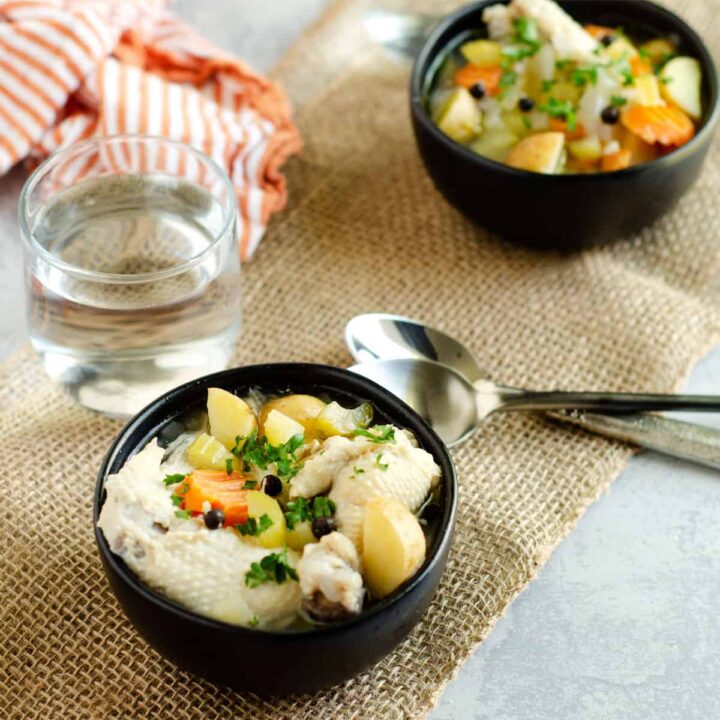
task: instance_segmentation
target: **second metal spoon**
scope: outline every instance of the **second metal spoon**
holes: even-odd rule
[[[346,327],[346,341],[354,358],[363,364],[352,368],[389,388],[426,417],[448,444],[456,444],[466,438],[485,416],[500,410],[576,408],[609,411],[640,409],[700,409],[706,411],[720,409],[720,397],[690,395],[684,396],[617,393],[566,393],[529,391],[495,385],[489,381],[473,354],[457,340],[443,332],[404,317],[385,314],[365,314],[353,318]],[[668,418],[643,414],[609,415],[581,412],[550,414],[553,418],[610,437],[631,442],[672,455],[715,467],[720,466],[720,431]],[[457,371],[447,374],[442,366],[433,367],[437,363],[389,363],[369,362],[380,358],[390,360],[432,359]]]

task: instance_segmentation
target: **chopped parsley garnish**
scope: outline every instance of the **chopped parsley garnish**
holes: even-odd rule
[[[391,425],[377,425],[370,430],[358,428],[353,431],[353,435],[356,437],[361,436],[369,439],[376,443],[395,443],[395,428]]]
[[[233,458],[227,458],[225,462],[225,466],[226,472],[230,476],[233,472]]]
[[[530,130],[533,127],[530,118],[529,119],[526,115],[522,116],[522,121],[526,129]]]
[[[314,498],[313,505],[313,514],[315,518],[324,517],[330,517],[335,513],[336,507],[335,503],[327,497],[319,496]]]
[[[314,519],[322,517],[330,517],[335,513],[336,507],[334,502],[328,498],[323,496],[317,496],[311,501],[306,498],[297,498],[288,502],[285,514],[286,523],[289,530],[293,530],[297,524],[304,522],[312,522]]]
[[[281,584],[289,579],[297,581],[298,576],[294,568],[289,565],[287,555],[287,548],[278,553],[272,553],[264,557],[258,562],[253,562],[249,570],[245,575],[245,582],[248,587],[255,588],[267,582],[274,582]]]
[[[356,474],[362,474],[366,471],[364,469],[356,466],[353,468],[353,472]]]
[[[249,620],[248,625],[249,627],[254,628],[259,624],[259,618],[256,616],[254,616]]]
[[[515,20],[513,24],[515,32],[516,38],[521,41],[530,44],[538,44],[539,48],[539,35],[537,26],[534,20],[528,17],[522,17]]]
[[[556,85],[557,81],[558,80],[550,79],[548,80],[543,80],[542,83],[542,91],[544,92],[548,92]]]
[[[646,49],[641,47],[637,49],[637,50],[640,57],[646,59],[651,57],[653,55]]]
[[[596,85],[598,81],[598,69],[594,66],[589,67],[578,67],[571,71],[570,78],[573,84],[578,87],[585,87],[587,84]]]
[[[382,458],[383,454],[382,453],[378,453],[375,457],[376,464],[381,470],[386,471],[389,466],[389,464],[385,463],[382,462]]]
[[[287,512],[284,513],[288,529],[293,530],[296,525],[305,521],[311,520],[311,509],[309,500],[305,498],[298,498],[287,503]]]
[[[623,70],[619,71],[623,78],[623,86],[630,86],[634,85],[635,80],[631,70]]]
[[[183,498],[175,494],[174,493],[171,497],[172,504],[177,507],[178,506],[183,502]]]
[[[166,475],[163,481],[166,486],[178,483],[182,481],[186,478],[186,474],[176,473],[177,474]]]
[[[277,475],[283,479],[288,479],[294,476],[302,467],[302,462],[295,457],[295,452],[304,442],[304,437],[298,433],[285,443],[279,446],[273,446],[264,438],[258,440],[256,430],[246,437],[237,436],[235,446],[232,451],[235,456],[241,458],[245,466],[254,465],[264,470],[270,465],[275,465]]]
[[[175,511],[175,516],[182,519],[189,519],[191,516],[189,511],[185,510],[179,510]]]
[[[515,62],[534,55],[540,50],[541,45],[536,24],[531,18],[520,18],[514,21],[515,34],[513,40],[513,44],[506,45],[502,48],[501,53],[504,59],[501,64],[504,70],[509,70]],[[507,83],[511,85],[514,81]]]
[[[518,74],[513,70],[507,70],[502,73],[499,82],[499,86],[505,88],[511,87],[518,79]]]
[[[504,57],[510,58],[515,61],[518,61],[525,58],[530,57],[536,53],[537,49],[521,45],[507,45],[502,48],[501,53]]]
[[[564,60],[559,60],[555,62],[555,67],[556,69],[561,71],[565,69],[570,65],[571,65],[573,61],[571,60],[566,59]]]
[[[235,525],[235,529],[243,536],[257,536],[263,533],[273,525],[273,522],[267,514],[263,514],[257,521],[256,518],[250,517],[248,519],[245,523]]]
[[[551,117],[565,120],[568,130],[572,132],[577,128],[577,119],[576,112],[571,102],[567,101],[561,101],[554,97],[551,97],[546,104],[539,106],[539,110],[546,112]]]
[[[243,489],[250,490],[251,490],[255,489],[257,485],[257,481],[255,480],[247,480],[243,485]]]
[[[613,95],[611,98],[611,102],[612,106],[617,107],[621,107],[628,103],[627,99],[621,96]]]

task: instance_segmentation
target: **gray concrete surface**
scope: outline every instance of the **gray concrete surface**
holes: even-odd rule
[[[554,554],[535,582],[519,597],[485,643],[463,667],[431,715],[432,720],[668,720],[694,718],[719,719],[718,679],[720,668],[720,475],[647,453],[634,460],[609,493],[593,506],[575,531]],[[257,69],[267,70],[301,30],[321,12],[327,0],[214,0],[179,0],[177,11],[218,43],[249,60]],[[18,172],[0,182],[0,354],[3,358],[24,339],[21,256],[14,210],[23,174]],[[720,350],[700,363],[688,387],[694,392],[720,392]]]

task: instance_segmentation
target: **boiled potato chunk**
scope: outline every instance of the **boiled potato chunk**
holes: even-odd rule
[[[424,561],[426,552],[425,536],[417,519],[404,505],[395,499],[384,497],[375,497],[365,505],[363,521],[363,575],[367,585],[374,597],[381,598],[390,594],[413,575]]]
[[[487,130],[476,140],[470,146],[472,150],[480,155],[499,162],[503,161],[508,151],[521,138],[506,129],[494,129],[492,130]]]
[[[676,105],[694,119],[699,120],[702,113],[701,93],[702,71],[700,63],[697,59],[684,56],[680,56],[669,61],[663,68],[661,74],[661,94],[667,101]]]
[[[666,58],[674,54],[677,48],[670,42],[663,38],[656,38],[645,43],[640,46],[640,50],[643,54],[651,63],[656,64],[660,63]]]
[[[460,52],[467,61],[478,67],[488,67],[500,65],[503,59],[502,52],[502,46],[498,43],[493,41],[482,39],[464,43],[460,48]]]
[[[637,56],[638,52],[632,43],[628,39],[623,36],[619,36],[606,48],[604,50],[602,54],[608,56],[614,61],[618,62],[624,59],[628,59]]]
[[[545,174],[553,174],[559,171],[563,161],[565,138],[564,133],[554,132],[545,132],[528,136],[522,140],[509,151],[506,158],[506,163],[512,167]]]
[[[598,160],[602,157],[603,151],[602,144],[597,136],[589,136],[589,137],[574,141],[568,143],[568,149],[573,157],[583,162],[593,162]]]
[[[316,542],[317,540],[312,531],[312,527],[310,521],[305,521],[295,524],[292,530],[287,528],[286,535],[286,544],[292,549],[298,551],[302,551],[305,545]]]
[[[336,402],[330,402],[316,418],[316,428],[325,437],[340,435],[348,436],[358,429],[367,427],[372,420],[373,414],[372,405],[368,403],[363,403],[358,407],[350,409],[344,408]]]
[[[229,392],[218,388],[209,388],[207,405],[210,433],[222,443],[229,451],[235,447],[237,436],[246,437],[257,428],[257,422],[254,413],[245,401]]]
[[[271,410],[276,410],[298,422],[304,427],[306,440],[312,440],[316,436],[315,419],[327,404],[315,396],[296,394],[274,398],[263,405],[259,417],[259,425],[263,427]]]
[[[463,143],[471,141],[482,131],[482,116],[477,104],[467,89],[460,87],[453,90],[439,110],[436,119],[437,126],[453,140]]]
[[[632,164],[638,164],[651,161],[657,157],[657,152],[653,145],[648,144],[634,133],[622,128],[620,131],[620,139],[622,147],[630,151],[632,158]]]
[[[254,518],[258,523],[263,515],[267,515],[272,522],[271,526],[263,532],[256,536],[243,536],[243,540],[268,548],[275,548],[285,545],[286,524],[283,512],[277,500],[260,491],[252,490],[247,492],[247,501],[249,518]]]
[[[660,106],[664,104],[660,91],[660,84],[656,76],[652,74],[645,74],[636,78],[635,83],[637,94],[636,98],[638,103],[643,106]]]
[[[228,451],[224,445],[215,438],[203,432],[189,445],[186,452],[188,460],[193,467],[205,470],[227,470],[227,460],[232,460],[234,463],[234,456]]]
[[[303,425],[277,410],[272,409],[265,420],[264,427],[264,433],[267,440],[270,445],[277,447],[286,443],[292,438],[297,435],[304,436],[304,429]]]

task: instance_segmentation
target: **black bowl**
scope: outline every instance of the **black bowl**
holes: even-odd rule
[[[482,9],[499,1],[484,0],[463,7],[441,21],[426,40],[414,64],[410,88],[412,121],[417,143],[425,165],[437,188],[449,201],[472,220],[509,240],[540,249],[576,250],[627,236],[654,222],[671,209],[699,175],[718,120],[718,76],[712,57],[700,38],[684,21],[664,8],[644,0],[562,0],[559,4],[579,22],[623,27],[630,35],[646,36],[655,35],[673,36],[679,41],[681,52],[699,59],[703,68],[703,105],[705,109],[696,135],[690,142],[661,158],[620,171],[583,175],[544,175],[516,169],[482,157],[450,139],[435,126],[427,112],[427,97],[437,65],[449,45],[463,32],[483,30]]]
[[[113,444],[100,470],[94,500],[95,535],[100,557],[113,591],[136,630],[158,651],[177,664],[222,685],[263,694],[285,694],[312,691],[338,684],[376,663],[405,638],[424,613],[434,595],[447,561],[455,519],[458,486],[452,461],[442,441],[413,410],[377,384],[351,372],[327,366],[307,364],[268,364],[229,370],[192,381],[161,396],[131,420]],[[253,386],[269,392],[291,391],[312,394],[325,394],[348,406],[365,400],[373,403],[379,422],[391,422],[412,431],[423,448],[430,452],[442,470],[442,510],[429,545],[426,561],[416,575],[398,591],[350,621],[306,630],[268,631],[239,627],[201,617],[146,587],[118,556],[112,553],[96,522],[105,497],[104,484],[108,475],[116,472],[153,437],[172,439],[180,431],[177,419],[189,411],[205,408],[208,387],[219,387],[241,394]]]

